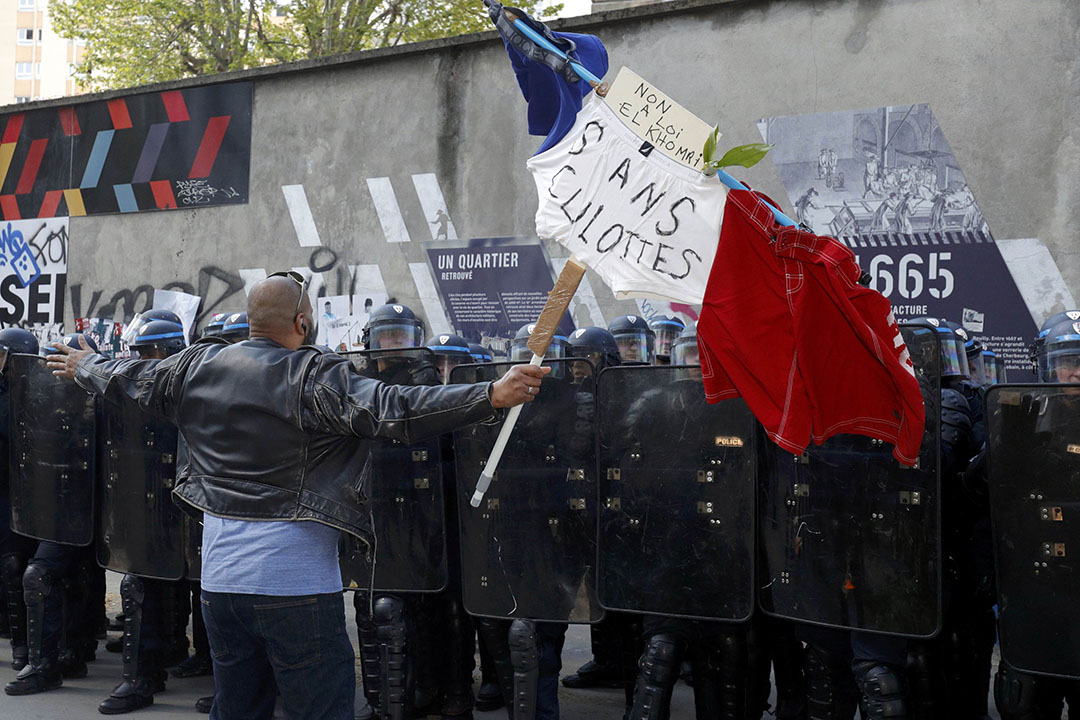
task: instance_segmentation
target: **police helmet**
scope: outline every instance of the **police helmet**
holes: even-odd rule
[[[620,364],[619,348],[613,335],[605,329],[598,327],[586,327],[574,331],[567,340],[567,353],[569,357],[585,359],[590,361],[597,372],[607,367],[616,366]],[[574,378],[579,381],[592,372],[584,363],[575,363],[572,367]]]
[[[1080,320],[1067,319],[1045,330],[1042,336],[1042,344],[1039,351],[1038,364],[1040,370],[1039,381],[1049,383],[1080,383]]]
[[[39,351],[38,339],[31,333],[21,328],[13,328],[0,329],[0,373],[4,370],[9,354],[24,354],[37,355]]]
[[[137,335],[129,344],[130,348],[142,354],[152,348],[159,348],[167,357],[183,350],[186,344],[184,331],[181,325],[165,320],[152,320],[141,325]]]
[[[984,376],[986,385],[1002,383],[1005,382],[1005,371],[1003,359],[999,359],[995,352],[985,347],[982,352],[982,359]]]
[[[509,350],[509,360],[513,362],[527,362],[531,360],[533,353],[527,343],[535,327],[535,323],[529,323],[521,327],[516,333]],[[566,337],[559,335],[554,335],[545,354],[545,359],[561,359],[566,357]]]
[[[671,365],[700,365],[699,352],[696,329],[696,322],[685,327],[673,344],[671,350]]]
[[[435,355],[434,363],[445,385],[450,382],[451,371],[457,366],[472,363],[473,361],[468,342],[462,337],[452,334],[441,334],[430,339],[426,345]]]
[[[1069,310],[1056,313],[1045,320],[1036,338],[1031,345],[1029,355],[1033,369],[1039,379],[1048,376],[1048,369],[1040,365],[1040,358],[1045,359],[1046,355],[1042,352],[1045,338],[1053,328],[1066,321],[1080,321],[1080,310]]]
[[[923,316],[907,321],[913,325],[926,327],[904,328],[914,336],[907,345],[914,367],[924,370],[930,370],[934,361],[932,357],[923,355],[936,345],[928,341],[920,341],[923,335],[932,332],[936,333],[939,352],[940,373],[942,378],[955,377],[967,377],[969,372],[964,344],[967,338],[966,330],[963,338],[956,334],[948,321],[937,318]]]
[[[80,336],[84,337],[87,344],[94,353],[100,352],[96,343],[92,336],[84,333],[72,333],[65,336],[58,341],[52,341],[46,344],[43,348],[44,354],[55,354],[56,348],[62,345],[79,350],[83,349],[79,341]]]
[[[231,313],[215,313],[204,327],[202,334],[203,338],[220,336],[221,332],[226,320]]]
[[[386,304],[372,310],[367,323],[363,329],[361,340],[366,350],[413,348],[423,346],[424,324],[409,307],[398,304]]]
[[[489,363],[493,362],[493,357],[490,350],[477,343],[470,343],[469,346],[471,356],[474,363]]]
[[[163,320],[168,321],[183,327],[181,319],[177,314],[171,311],[163,309],[152,308],[142,313],[137,313],[134,317],[131,323],[126,326],[121,336],[121,340],[126,344],[130,346],[133,341],[138,335],[141,327],[146,324],[155,320]]]
[[[669,358],[672,353],[672,348],[675,342],[681,335],[685,328],[685,323],[677,317],[669,315],[657,315],[648,322],[648,327],[655,333],[655,353],[658,358]]]
[[[655,334],[649,327],[645,320],[639,316],[633,315],[623,315],[610,322],[608,329],[615,339],[619,352],[622,364],[651,364],[654,352]]]
[[[247,312],[238,312],[227,316],[223,324],[219,336],[230,343],[235,343],[249,338],[249,326]]]

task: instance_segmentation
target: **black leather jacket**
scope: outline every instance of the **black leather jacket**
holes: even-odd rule
[[[413,387],[389,385],[359,375],[347,359],[311,346],[292,351],[264,337],[229,345],[217,339],[203,340],[167,360],[109,360],[99,355],[87,356],[77,367],[75,381],[86,390],[100,394],[111,388],[138,402],[144,409],[176,422],[188,447],[188,460],[174,493],[189,505],[216,516],[250,520],[315,520],[369,541],[371,537],[370,512],[367,504],[372,438],[386,438],[408,443],[496,417],[490,398],[490,384]]]

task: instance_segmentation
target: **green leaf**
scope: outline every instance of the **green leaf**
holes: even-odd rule
[[[717,124],[706,140],[703,150],[703,161],[706,166],[711,163],[716,150],[719,137],[719,128]]]
[[[748,168],[753,166],[762,160],[774,146],[770,144],[758,143],[754,143],[735,147],[727,151],[719,161],[715,163],[716,167],[728,167],[737,165]]]

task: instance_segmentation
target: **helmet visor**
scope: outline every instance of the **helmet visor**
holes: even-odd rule
[[[673,345],[671,352],[671,365],[700,365],[699,349],[696,337],[682,338]]]
[[[941,375],[945,377],[969,377],[969,372],[966,353],[964,349],[963,341],[947,328],[940,328],[938,332],[941,345],[942,362]]]
[[[126,344],[130,345],[137,336],[140,329],[152,319],[145,318],[142,313],[137,313],[130,324],[125,328],[121,336],[121,340]]]
[[[655,334],[655,352],[658,357],[671,357],[673,346],[681,333],[683,328],[673,323],[668,323],[659,323],[653,327]]]
[[[1041,381],[1051,383],[1075,383],[1080,382],[1080,336],[1067,336],[1045,343],[1047,375]]]
[[[986,375],[984,357],[980,351],[967,356],[969,367],[970,376],[973,382],[980,385],[990,384]]]
[[[1004,358],[998,358],[995,365],[996,383],[1003,384],[1007,382],[1007,372],[1005,366]]]
[[[653,333],[644,330],[619,332],[615,337],[619,352],[621,362],[625,364],[651,364],[653,359]]]
[[[461,365],[472,363],[472,357],[467,353],[463,355],[437,355],[434,359],[434,364],[444,384],[450,383],[450,375],[453,369]]]
[[[376,325],[370,328],[369,335],[369,345],[368,350],[391,349],[396,349],[420,347],[423,343],[423,329],[418,324],[401,322],[395,322]]]

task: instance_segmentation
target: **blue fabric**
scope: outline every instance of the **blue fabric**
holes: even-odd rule
[[[215,695],[210,715],[211,720],[272,719],[276,694],[281,694],[284,716],[293,720],[352,720],[355,691],[354,652],[345,628],[343,592],[290,597],[208,592],[204,587],[201,600],[202,615],[207,629],[214,669]]]
[[[201,583],[203,590],[218,593],[283,596],[340,593],[343,589],[338,561],[339,530],[311,521],[270,521],[262,522],[220,518],[204,513]]]
[[[530,134],[547,136],[536,153],[545,151],[561,140],[573,125],[583,103],[583,99],[591,90],[589,83],[583,80],[571,83],[545,65],[527,58],[503,40],[523,95],[528,104],[528,130]],[[597,37],[583,34],[554,32],[555,37],[569,39],[576,43],[576,59],[587,69],[602,79],[608,69],[608,58],[606,50]]]

